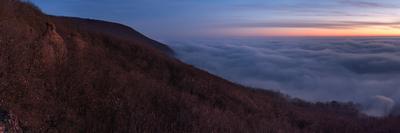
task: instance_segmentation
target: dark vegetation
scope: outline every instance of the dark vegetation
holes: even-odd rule
[[[326,103],[310,103],[297,99],[291,99],[274,92],[248,88],[235,84],[183,63],[169,56],[165,50],[167,48],[135,32],[127,27],[116,24],[93,20],[84,20],[76,18],[57,17],[44,15],[33,5],[13,0],[0,0],[0,105],[6,112],[9,131],[14,132],[262,132],[285,133],[308,132],[334,133],[400,132],[400,119],[395,117],[373,118],[360,114],[351,103],[345,104],[336,102]],[[112,31],[115,26],[116,31]]]

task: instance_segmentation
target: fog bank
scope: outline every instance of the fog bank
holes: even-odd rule
[[[177,57],[185,62],[203,69],[232,81],[253,87],[276,90],[294,97],[298,97],[310,101],[328,101],[333,100],[346,102],[351,101],[363,104],[365,113],[375,116],[381,116],[386,114],[400,99],[400,38],[276,38],[272,39],[238,39],[182,41],[169,41],[168,44],[177,52]]]

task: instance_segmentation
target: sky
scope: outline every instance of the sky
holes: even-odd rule
[[[226,37],[230,36],[251,37],[276,36],[400,36],[400,0],[117,0],[29,0],[38,6],[46,13],[54,15],[80,17],[105,20],[121,23],[129,26],[153,38],[160,39],[198,37]]]

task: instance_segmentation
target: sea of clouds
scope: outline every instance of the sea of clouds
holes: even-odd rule
[[[177,58],[185,62],[232,81],[248,86],[279,91],[283,93],[310,101],[329,101],[333,100],[345,102],[352,101],[363,105],[363,111],[368,114],[374,116],[385,116],[400,100],[400,38],[388,38],[281,38],[259,39],[210,39],[183,41],[169,41],[168,43],[175,50]]]

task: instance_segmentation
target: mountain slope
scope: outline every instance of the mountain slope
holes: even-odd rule
[[[381,119],[373,118],[362,115],[350,104],[341,104],[336,102],[311,104],[300,100],[294,100],[273,92],[247,88],[230,82],[205,72],[172,58],[155,46],[153,41],[143,36],[132,36],[128,32],[126,37],[117,37],[127,32],[115,33],[93,30],[108,24],[103,22],[94,28],[88,28],[87,20],[81,20],[77,18],[62,18],[44,15],[32,5],[13,0],[1,0],[0,8],[0,106],[3,110],[1,120],[11,132],[295,132],[400,132],[398,127],[399,119],[390,117]],[[115,28],[111,26],[104,29]]]
[[[158,49],[170,55],[173,55],[174,51],[164,44],[162,44],[147,37],[138,32],[131,28],[120,24],[108,22],[97,20],[85,19],[69,17],[59,17],[55,16],[50,18],[54,21],[59,24],[68,25],[67,27],[71,28],[75,28],[75,30],[81,30],[104,34],[111,37],[129,41],[136,44],[145,43]]]

